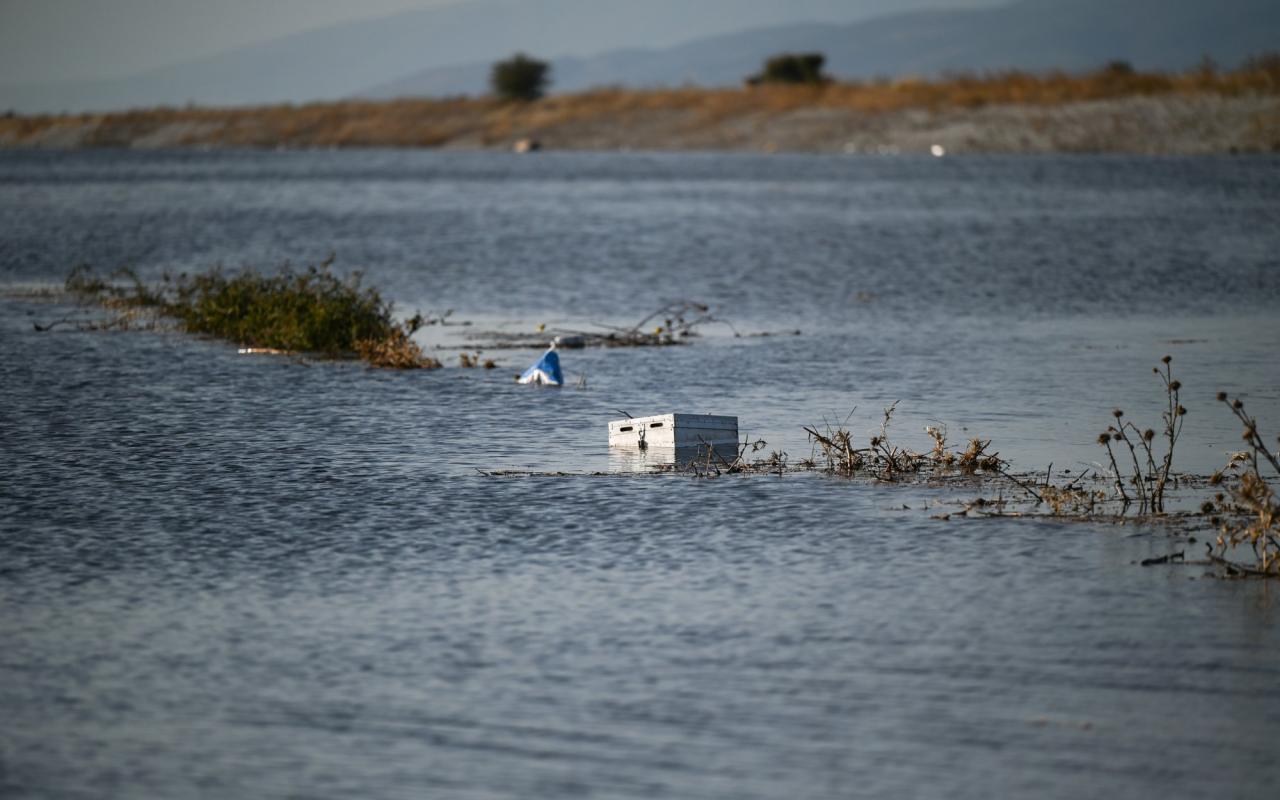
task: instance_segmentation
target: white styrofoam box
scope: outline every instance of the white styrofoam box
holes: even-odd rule
[[[640,472],[647,473],[674,467],[686,467],[692,463],[722,466],[733,462],[738,457],[738,447],[733,443],[724,443],[709,446],[700,444],[694,447],[663,447],[659,446],[640,448],[634,445],[610,446],[609,451],[609,472],[614,473]]]
[[[703,414],[670,413],[662,415],[618,420],[609,422],[609,446],[624,446],[637,447],[642,440],[646,446],[661,447],[695,447],[706,444],[713,445],[736,444],[738,439],[738,417]]]

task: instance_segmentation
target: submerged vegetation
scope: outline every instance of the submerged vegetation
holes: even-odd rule
[[[538,326],[537,330],[529,332],[483,331],[467,333],[466,337],[473,342],[478,342],[480,349],[518,348],[541,348],[547,346],[549,339],[562,349],[574,349],[586,347],[642,347],[679,345],[699,335],[699,327],[715,323],[728,326],[736,335],[741,336],[729,321],[714,316],[708,305],[696,301],[680,300],[666,303],[650,313],[633,325],[618,326],[601,323],[592,323],[595,329]],[[750,334],[756,336],[773,334]]]
[[[1116,489],[1126,506],[1132,499],[1126,489],[1126,484],[1132,488],[1141,513],[1149,511],[1159,513],[1164,511],[1165,492],[1170,483],[1174,448],[1181,431],[1186,410],[1180,401],[1181,382],[1172,377],[1171,357],[1166,356],[1162,359],[1163,369],[1153,367],[1153,372],[1163,381],[1167,397],[1167,410],[1162,412],[1163,436],[1167,448],[1158,462],[1153,449],[1156,433],[1151,427],[1141,431],[1138,426],[1124,418],[1124,411],[1116,408],[1112,413],[1115,420],[1099,437],[1099,443],[1107,450]],[[1118,448],[1122,445],[1129,455],[1132,468],[1130,473],[1118,462],[1113,444]]]
[[[1044,517],[1062,520],[1167,523],[1184,532],[1208,529],[1215,533],[1202,562],[1188,561],[1182,551],[1143,564],[1202,563],[1218,566],[1228,577],[1280,577],[1280,500],[1274,483],[1280,474],[1280,438],[1271,446],[1241,400],[1220,392],[1217,397],[1242,424],[1245,449],[1231,455],[1225,467],[1208,477],[1182,474],[1174,470],[1174,453],[1187,415],[1181,381],[1174,377],[1171,357],[1165,356],[1153,371],[1165,392],[1161,434],[1132,422],[1120,408],[1112,411],[1113,422],[1097,437],[1107,461],[1055,483],[1052,466],[1042,475],[1015,474],[985,438],[973,437],[959,447],[950,442],[945,424],[925,427],[933,447],[923,453],[895,443],[889,436],[897,403],[885,408],[878,429],[863,446],[856,442],[847,422],[802,428],[813,448],[808,458],[793,460],[781,450],[756,458],[767,442],[745,439],[733,451],[709,445],[693,459],[668,468],[705,478],[728,474],[777,474],[818,472],[837,477],[886,483],[969,486],[997,497],[980,496],[934,518]],[[65,289],[118,315],[115,320],[82,322],[66,319],[35,328],[46,331],[63,322],[90,329],[152,327],[158,319],[170,319],[183,331],[220,337],[248,348],[295,353],[316,353],[332,358],[361,358],[373,366],[403,369],[441,367],[410,338],[419,327],[430,322],[419,315],[400,323],[376,290],[362,286],[359,273],[343,278],[332,274],[329,261],[296,272],[287,265],[271,276],[248,269],[228,274],[217,268],[197,275],[166,276],[158,285],[148,285],[127,269],[102,277],[84,266],[71,272]],[[702,324],[717,321],[703,304],[680,302],[663,307],[631,327],[613,329],[588,342],[582,334],[562,334],[557,338],[567,347],[605,344],[674,345]],[[1209,486],[1214,495],[1194,508],[1182,494],[1175,509],[1170,508],[1171,490]],[[492,369],[496,363],[477,352],[460,353],[460,366]],[[482,474],[529,474],[507,471]]]
[[[998,455],[986,452],[991,440],[971,439],[963,450],[953,450],[948,442],[945,426],[928,426],[926,431],[935,444],[929,453],[921,453],[890,443],[889,430],[897,402],[885,408],[879,432],[871,437],[866,447],[855,447],[851,432],[845,426],[828,426],[820,433],[816,426],[803,428],[822,458],[821,463],[812,457],[801,465],[848,477],[861,474],[883,481],[892,481],[899,477],[954,470],[967,476],[982,472],[1002,475],[1005,465]]]
[[[793,462],[785,452],[774,451],[764,458],[752,458],[767,442],[746,438],[733,453],[708,445],[693,458],[659,471],[682,471],[701,478],[738,474],[777,475],[800,472],[818,472],[836,477],[913,485],[949,485],[957,482],[997,495],[958,502],[959,510],[934,515],[939,520],[970,518],[1052,518],[1061,520],[1167,524],[1189,535],[1207,528],[1217,533],[1203,561],[1187,561],[1184,551],[1144,561],[1144,566],[1175,563],[1217,565],[1227,577],[1280,577],[1280,498],[1271,482],[1280,476],[1280,451],[1268,447],[1255,419],[1246,414],[1242,401],[1221,393],[1217,396],[1243,424],[1246,449],[1231,456],[1226,467],[1208,478],[1177,474],[1173,469],[1173,455],[1187,411],[1180,401],[1182,385],[1172,374],[1171,358],[1166,356],[1154,371],[1164,385],[1167,407],[1164,413],[1163,452],[1158,452],[1157,433],[1125,420],[1123,410],[1112,411],[1115,421],[1099,439],[1107,452],[1109,464],[1085,470],[1064,482],[1054,482],[1052,466],[1042,475],[1015,474],[998,454],[990,452],[991,441],[974,436],[962,448],[950,445],[945,426],[933,425],[924,428],[934,447],[925,453],[892,443],[889,433],[897,403],[885,408],[879,429],[863,447],[856,443],[846,418],[841,424],[803,427],[814,450],[808,458]],[[1197,509],[1172,511],[1167,508],[1170,488],[1212,486],[1217,492]]]
[[[423,322],[420,315],[401,323],[394,320],[391,303],[383,300],[377,289],[362,286],[359,272],[345,279],[330,272],[332,259],[297,272],[287,265],[271,276],[250,269],[228,274],[217,268],[194,275],[165,276],[158,286],[148,286],[131,271],[124,268],[104,278],[87,267],[77,267],[66,280],[66,289],[84,301],[94,302],[131,317],[142,311],[173,319],[184,331],[218,337],[248,348],[322,355],[329,358],[360,357],[373,366],[403,369],[439,367],[439,362],[426,356],[411,337]]]
[[[1267,445],[1259,430],[1257,420],[1249,416],[1240,398],[1230,399],[1225,392],[1220,392],[1217,399],[1226,405],[1244,426],[1242,437],[1247,449],[1233,454],[1225,468],[1212,476],[1209,483],[1222,489],[1201,508],[1204,513],[1212,515],[1211,522],[1217,529],[1216,548],[1210,548],[1210,558],[1232,570],[1275,577],[1280,576],[1280,504],[1276,492],[1263,473],[1264,465],[1270,467],[1274,475],[1280,476],[1280,458]],[[1254,558],[1254,564],[1245,564],[1228,560],[1227,551],[1246,545]]]

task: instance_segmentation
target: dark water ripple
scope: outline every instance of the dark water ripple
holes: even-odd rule
[[[1280,419],[1276,316],[1279,189],[1276,159],[868,159],[554,154],[547,158],[407,153],[163,154],[0,154],[0,276],[9,284],[58,281],[73,262],[134,263],[147,275],[171,267],[319,259],[331,249],[407,305],[536,322],[640,317],[656,296],[696,296],[729,310],[741,330],[803,328],[804,336],[735,339],[722,329],[684,349],[566,353],[568,373],[588,376],[587,390],[531,391],[510,381],[529,354],[499,352],[500,370],[386,374],[351,366],[240,356],[225,344],[168,333],[35,333],[64,306],[0,296],[0,795],[22,797],[491,797],[1198,796],[1269,797],[1278,777],[1271,741],[1280,725],[1280,654],[1273,587],[1203,580],[1200,568],[1142,569],[1133,562],[1187,545],[1141,529],[1009,520],[945,524],[929,517],[964,491],[867,485],[808,475],[699,481],[677,476],[484,477],[477,469],[603,471],[619,466],[601,440],[615,409],[723,411],[796,458],[809,452],[799,425],[846,416],[859,434],[877,429],[881,407],[901,398],[894,436],[923,448],[923,425],[946,421],[957,439],[981,433],[1027,470],[1097,461],[1093,440],[1115,404],[1137,419],[1158,420],[1160,398],[1148,367],[1173,352],[1191,412],[1179,464],[1200,472],[1219,464],[1239,433],[1212,400],[1218,387],[1242,392],[1263,421]]]
[[[345,153],[0,154],[0,193],[8,211],[0,227],[0,275],[14,281],[58,277],[80,260],[108,268],[127,263],[153,275],[163,268],[318,261],[332,250],[346,268],[369,268],[391,295],[408,303],[481,312],[634,315],[651,310],[650,295],[692,295],[724,306],[740,317],[787,325],[816,314],[825,324],[843,323],[856,315],[997,314],[1002,320],[1046,313],[1188,313],[1273,306],[1280,293],[1274,215],[1280,196],[1280,159],[979,158],[951,159],[548,154],[531,159],[491,154]],[[877,297],[869,307],[853,302],[860,291]]]

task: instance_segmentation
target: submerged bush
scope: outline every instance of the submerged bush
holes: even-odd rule
[[[402,324],[394,320],[391,303],[383,300],[376,289],[361,286],[360,272],[344,279],[329,272],[330,261],[297,272],[287,265],[272,276],[248,269],[228,274],[217,268],[192,276],[165,277],[162,287],[149,288],[130,271],[120,270],[107,280],[82,267],[76,269],[66,281],[67,290],[111,307],[148,307],[177,320],[185,330],[226,339],[247,347],[317,353],[333,358],[360,356],[373,365],[398,368],[439,367],[439,362],[425,356],[411,337],[422,322],[420,315]],[[120,278],[128,279],[129,283],[121,286]]]
[[[230,276],[216,270],[177,281],[172,311],[188,330],[229,339],[248,346],[336,354],[354,350],[355,342],[388,334],[390,323],[388,311],[375,290],[361,288],[359,275],[344,281],[326,271],[312,268],[300,274],[287,271],[268,277],[250,269]]]

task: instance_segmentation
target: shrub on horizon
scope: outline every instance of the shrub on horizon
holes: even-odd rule
[[[542,97],[549,82],[549,64],[529,57],[522,53],[517,53],[509,59],[495,63],[491,68],[490,85],[494,94],[505,100],[533,101]]]
[[[747,79],[749,85],[758,85],[764,83],[775,83],[820,85],[829,82],[829,78],[821,73],[826,57],[821,53],[784,53],[766,59],[762,72]]]

